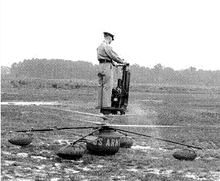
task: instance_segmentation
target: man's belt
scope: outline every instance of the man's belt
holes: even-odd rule
[[[112,60],[102,59],[98,59],[99,63],[112,63]]]

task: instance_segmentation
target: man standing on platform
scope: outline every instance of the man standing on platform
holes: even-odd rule
[[[112,91],[114,83],[114,70],[113,65],[114,67],[115,63],[126,64],[126,62],[117,55],[112,49],[110,45],[111,43],[114,39],[114,35],[110,34],[112,33],[104,32],[104,40],[101,44],[97,49],[97,56],[99,63],[98,77],[98,81],[100,85],[98,92],[98,106],[95,108],[99,109],[102,107],[111,107],[111,99]]]

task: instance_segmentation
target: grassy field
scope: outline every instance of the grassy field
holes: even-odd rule
[[[96,82],[89,82],[82,80],[59,80],[21,79],[19,80],[2,80],[1,91],[1,180],[5,180],[66,181],[82,180],[105,181],[125,180],[132,181],[165,181],[220,180],[220,87],[189,86],[159,85],[141,85],[135,84],[131,86],[127,116],[120,116],[111,123],[123,125],[132,124],[146,125],[150,124],[157,125],[170,125],[183,126],[179,128],[143,128],[123,127],[123,129],[134,131],[152,136],[197,146],[203,148],[202,150],[195,150],[199,156],[193,161],[182,161],[175,159],[172,155],[177,149],[182,148],[182,146],[139,136],[131,135],[135,141],[134,145],[129,149],[122,148],[113,156],[97,156],[86,154],[78,161],[73,161],[63,160],[57,157],[56,152],[58,149],[80,137],[77,135],[86,135],[90,130],[80,130],[45,132],[34,133],[34,139],[32,143],[25,147],[20,147],[9,144],[8,139],[15,134],[10,132],[15,130],[35,128],[46,128],[56,126],[60,127],[69,126],[87,126],[91,123],[82,122],[85,120],[92,121],[102,121],[102,119],[94,117],[77,114],[56,109],[69,109],[77,111],[99,114],[99,111],[95,109],[97,98],[97,86]],[[2,104],[8,102],[20,102],[32,102],[36,101],[49,102],[56,102],[56,105],[26,105]]]

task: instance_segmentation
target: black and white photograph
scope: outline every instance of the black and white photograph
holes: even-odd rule
[[[110,0],[0,0],[0,49],[1,83],[1,175],[0,180],[5,181],[220,181],[220,0]]]

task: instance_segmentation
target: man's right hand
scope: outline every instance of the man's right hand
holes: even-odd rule
[[[125,65],[129,65],[129,63],[127,63],[127,62],[123,60],[123,64]]]
[[[106,75],[104,74],[99,72],[98,75],[98,77],[104,77]]]
[[[122,64],[126,64],[126,61],[124,59],[120,59],[122,60]]]

